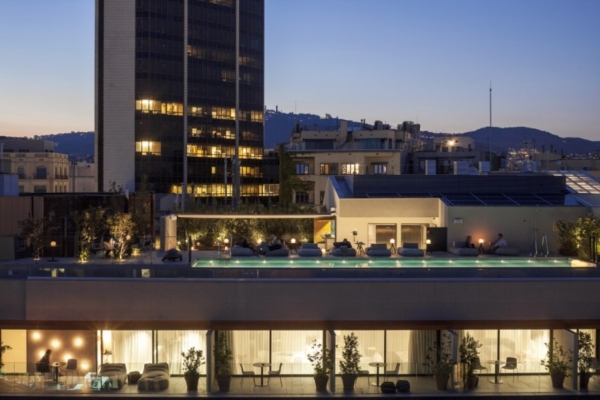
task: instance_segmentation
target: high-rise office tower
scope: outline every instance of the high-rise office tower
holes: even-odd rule
[[[238,148],[241,196],[261,196],[263,191],[262,178],[264,90],[264,0],[96,0],[96,161],[98,165],[98,189],[105,192],[116,186],[131,191],[144,189],[162,193],[178,193],[185,187],[187,193],[197,196],[231,196],[236,178],[234,157]]]

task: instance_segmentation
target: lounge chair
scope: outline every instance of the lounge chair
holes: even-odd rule
[[[238,246],[235,246],[231,248],[231,257],[243,257],[254,256],[255,254],[253,250],[251,248]]]
[[[366,252],[369,257],[390,257],[391,255],[391,251],[387,248],[387,244],[383,243],[379,244],[373,244],[368,248],[367,248]]]
[[[127,369],[125,363],[109,363],[100,365],[98,375],[107,377],[111,378],[112,389],[121,389],[127,380],[128,378]]]
[[[424,250],[420,249],[419,250],[418,243],[409,242],[405,242],[401,248],[398,248],[398,253],[400,256],[407,257],[423,257],[424,255]]]
[[[517,248],[505,246],[504,247],[500,247],[493,253],[491,254],[506,256],[517,256],[519,255],[519,251]]]
[[[460,241],[454,240],[452,246],[448,248],[448,252],[459,256],[471,256],[475,257],[479,255],[479,251],[477,248],[471,247],[465,247],[465,243],[464,241]]]
[[[144,369],[140,378],[137,383],[138,390],[143,391],[160,391],[168,389],[170,375],[168,363],[157,363],[155,364],[145,364]]]
[[[303,257],[322,257],[322,252],[321,250],[316,243],[303,243],[297,252],[298,256]]]
[[[266,252],[265,255],[267,257],[289,257],[289,250],[285,246],[279,249]]]
[[[337,257],[356,257],[357,253],[355,248],[349,247],[345,245],[344,245],[337,247],[333,247],[331,250],[331,255]]]

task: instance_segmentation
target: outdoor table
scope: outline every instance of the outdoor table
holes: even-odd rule
[[[492,383],[499,384],[503,382],[499,378],[499,370],[500,366],[505,364],[505,362],[500,360],[488,360],[487,363],[491,365],[494,365],[495,370],[494,373],[494,381],[489,381]]]
[[[364,255],[365,253],[364,249],[363,248],[364,242],[357,242],[356,245],[357,245],[356,252],[357,250],[357,255]]]
[[[258,363],[254,363],[253,366],[261,369],[260,376],[260,385],[255,385],[258,386],[263,387],[268,385],[265,385],[264,382],[264,376],[263,369],[267,367],[270,367],[271,364],[269,363],[257,362]]]
[[[58,383],[59,369],[59,367],[65,366],[67,364],[64,362],[54,362],[49,364],[49,365],[53,370],[53,377],[54,383]]]
[[[369,366],[376,367],[376,384],[372,384],[372,386],[376,386],[379,387],[379,376],[380,376],[379,372],[379,368],[381,367],[385,367],[386,364],[383,362],[371,362],[370,364],[369,362]]]

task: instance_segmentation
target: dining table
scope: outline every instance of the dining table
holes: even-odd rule
[[[376,367],[376,384],[372,384],[372,386],[375,386],[379,387],[379,376],[380,378],[379,370],[381,367],[385,367],[386,363],[382,362],[373,362],[369,363],[369,366]]]
[[[255,386],[265,387],[263,386],[268,386],[268,384],[265,385],[264,382],[264,368],[270,367],[271,365],[270,363],[262,362],[258,362],[253,364],[254,367],[260,368],[261,372],[260,373],[260,384]]]
[[[491,365],[494,365],[494,380],[489,382],[496,384],[499,384],[503,383],[499,376],[499,372],[500,366],[505,364],[505,362],[501,360],[488,360],[487,363]]]

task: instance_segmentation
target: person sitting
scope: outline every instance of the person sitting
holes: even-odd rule
[[[351,242],[349,242],[345,237],[341,243],[342,246],[346,246],[348,248],[352,248],[352,246]]]
[[[466,239],[463,246],[465,248],[475,248],[475,246],[472,242],[472,238],[469,234]]]
[[[503,233],[498,233],[498,237],[495,241],[491,242],[491,246],[488,252],[489,254],[493,254],[494,253],[501,247],[506,247],[508,246],[506,241],[503,237]]]
[[[39,363],[44,363],[49,365],[50,363],[50,361],[51,349],[47,349],[45,353],[39,361]]]
[[[276,235],[272,234],[269,240],[266,244],[264,241],[259,244],[256,249],[258,251],[263,254],[265,254],[271,251],[279,249],[283,246],[281,244],[277,239]]]

